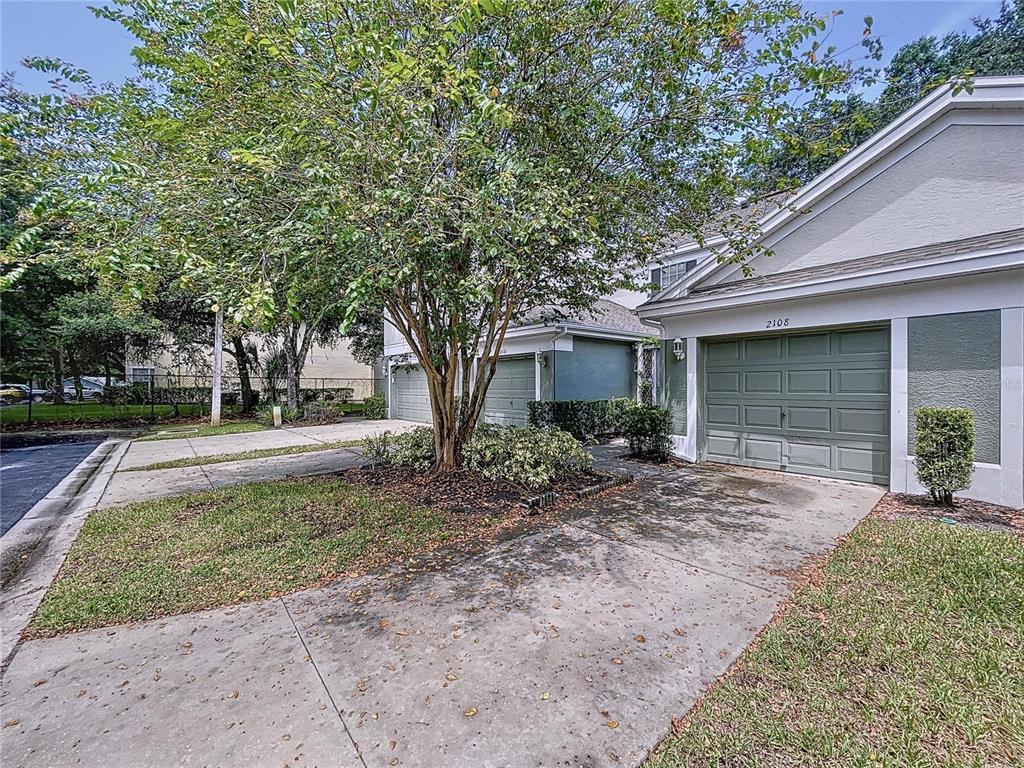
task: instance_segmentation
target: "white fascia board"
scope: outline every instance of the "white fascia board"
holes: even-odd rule
[[[694,312],[735,307],[867,289],[927,280],[1012,269],[1024,265],[1024,253],[1018,245],[1010,249],[1005,248],[991,251],[939,257],[931,261],[893,265],[860,272],[800,280],[797,276],[793,283],[760,288],[754,287],[741,293],[705,297],[691,296],[663,303],[646,309],[640,307],[641,318],[662,318]]]

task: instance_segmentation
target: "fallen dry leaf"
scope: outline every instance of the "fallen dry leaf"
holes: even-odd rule
[[[474,707],[469,707],[464,712],[464,716],[469,717],[474,717],[477,713],[477,709]]]
[[[539,698],[543,701],[549,700],[550,696],[549,692],[542,692]]]
[[[615,729],[619,727],[619,721],[612,719],[614,720],[609,720],[607,723],[607,727],[611,729]]]
[[[227,694],[227,698],[231,699],[235,699],[239,697],[239,691],[235,690],[233,690]]]
[[[634,637],[636,642],[641,643],[645,643],[646,639],[644,635],[640,634],[639,634]]]
[[[623,661],[620,657],[616,657],[611,659],[611,663],[618,665],[622,665]]]

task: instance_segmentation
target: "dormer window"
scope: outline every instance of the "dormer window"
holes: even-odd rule
[[[689,260],[675,263],[666,264],[659,267],[655,267],[651,269],[651,283],[657,287],[655,290],[663,289],[674,283],[696,266],[697,260]]]

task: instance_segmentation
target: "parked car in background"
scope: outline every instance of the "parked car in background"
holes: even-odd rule
[[[102,398],[105,385],[105,378],[94,376],[82,376],[80,379],[82,390],[81,396],[83,400],[98,400]],[[74,379],[70,377],[63,380],[64,394],[65,399],[70,400],[78,399]],[[123,380],[111,379],[111,387],[124,387],[128,386]]]
[[[31,389],[26,385],[22,384],[12,384],[2,383],[0,386],[0,398],[6,403],[11,403],[28,402],[31,396],[32,403],[40,403],[52,400],[52,393],[48,390],[35,388]]]

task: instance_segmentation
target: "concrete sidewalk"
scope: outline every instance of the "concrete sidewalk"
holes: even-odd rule
[[[385,432],[400,433],[422,425],[400,420],[364,421],[310,427],[289,427],[256,432],[204,437],[132,442],[98,505],[102,508],[139,501],[180,495],[239,484],[340,471],[359,464],[362,456],[357,448],[345,448],[169,469],[140,471],[132,469],[163,461],[197,458],[255,450],[323,444],[360,439]]]
[[[593,499],[554,523],[526,527],[492,548],[471,552],[443,551],[354,579],[268,601],[26,642],[15,657],[0,692],[4,764],[28,768],[60,765],[153,767],[169,765],[270,766],[480,766],[586,765],[590,768],[636,766],[717,677],[724,673],[783,602],[790,588],[785,574],[828,549],[870,511],[884,491],[877,487],[735,468],[685,467],[643,479],[618,495]]]

